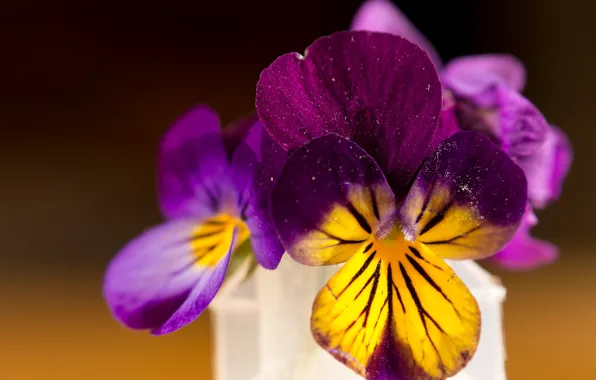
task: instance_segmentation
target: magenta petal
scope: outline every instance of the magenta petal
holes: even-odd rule
[[[338,134],[355,142],[374,158],[383,170],[398,198],[405,196],[408,185],[424,158],[428,155],[441,108],[441,87],[436,70],[427,55],[419,48],[403,38],[387,34],[366,32],[341,32],[317,40],[308,49],[304,57],[294,53],[281,56],[262,73],[257,86],[256,106],[260,117],[272,137],[286,149],[292,150],[315,138],[331,133]]]
[[[498,100],[499,116],[499,127],[497,131],[499,139],[502,149],[512,157],[517,158],[531,155],[538,151],[543,145],[545,141],[549,126],[546,120],[539,110],[527,99],[520,94],[510,89],[502,87],[496,91]]]
[[[478,106],[485,107],[492,107],[496,101],[495,93],[490,89],[503,86],[517,92],[521,92],[525,84],[525,79],[526,75],[524,65],[516,58],[509,55],[502,55],[495,54],[491,55],[480,55],[456,58],[448,63],[442,72],[441,77],[444,86],[450,90],[459,98],[463,98],[473,102]]]
[[[126,326],[135,329],[161,329],[164,325],[196,291],[199,284],[203,284],[202,299],[212,299],[221,283],[218,277],[227,265],[228,258],[220,262],[221,268],[214,270],[208,270],[194,265],[195,259],[191,247],[191,236],[197,225],[197,220],[178,220],[167,222],[142,234],[124,247],[112,261],[107,270],[104,283],[104,295],[112,314]]]
[[[158,189],[160,205],[165,216],[169,218],[176,218],[195,217],[200,218],[211,215],[218,211],[227,198],[233,197],[233,188],[228,179],[228,163],[221,136],[221,130],[217,113],[205,106],[199,106],[186,113],[166,132],[160,146],[158,161]]]
[[[437,68],[442,68],[442,60],[434,47],[428,40],[410,21],[395,4],[387,0],[368,0],[360,7],[355,16],[350,30],[362,30],[374,32],[385,32],[403,37],[416,44],[426,51]]]
[[[521,226],[514,237],[504,248],[504,249],[489,259],[493,263],[504,268],[512,270],[527,270],[550,264],[555,261],[558,255],[557,247],[554,244],[534,238],[530,234],[530,229],[538,222],[530,207],[528,208]]]
[[[239,193],[239,208],[251,234],[251,242],[254,254],[258,262],[267,269],[275,269],[278,265],[284,252],[284,248],[279,240],[270,214],[269,199],[270,190],[282,171],[287,158],[287,152],[273,140],[263,128],[261,122],[257,121],[247,134],[244,140],[234,152],[232,164],[232,172],[234,181]]]
[[[529,270],[553,263],[558,256],[557,247],[551,243],[531,237],[527,231],[519,231],[502,251],[490,258],[490,261],[506,269],[513,270]]]
[[[449,91],[443,91],[443,105],[441,111],[438,125],[432,140],[431,146],[433,151],[439,146],[439,144],[456,133],[462,131],[457,118],[455,101]]]
[[[547,131],[546,136],[546,140],[540,149],[532,155],[523,157],[518,160],[519,165],[524,169],[528,182],[529,199],[533,206],[539,208],[543,208],[560,196],[564,180],[566,177],[570,168],[573,156],[571,145],[566,136],[560,129],[554,126],[550,126]]]

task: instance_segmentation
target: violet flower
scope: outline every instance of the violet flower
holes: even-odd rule
[[[352,26],[354,30],[380,31],[402,36],[417,44],[427,52],[440,72],[445,97],[452,99],[450,106],[440,117],[456,118],[458,126],[454,128],[478,131],[488,136],[522,167],[528,179],[529,206],[522,227],[508,246],[501,252],[491,258],[493,262],[509,269],[529,269],[553,262],[557,256],[557,248],[551,244],[531,237],[529,231],[538,221],[531,208],[544,208],[560,196],[563,182],[569,170],[572,158],[572,151],[569,141],[562,131],[548,123],[536,107],[520,94],[525,85],[526,74],[523,64],[513,56],[502,54],[493,54],[456,58],[444,66],[436,50],[390,0],[367,0],[355,16]],[[448,120],[448,126],[453,126],[453,120]]]
[[[442,103],[441,86],[435,66],[421,49],[403,38],[384,33],[342,32],[314,41],[304,57],[294,53],[283,55],[262,72],[257,87],[256,105],[259,116],[274,140],[292,153],[271,193],[271,207],[274,224],[286,251],[298,262],[308,265],[346,264],[323,287],[314,301],[311,326],[316,341],[338,360],[368,380],[435,380],[453,376],[465,366],[476,350],[480,331],[480,310],[472,294],[444,260],[479,259],[487,257],[501,249],[516,232],[523,216],[527,199],[526,179],[521,168],[487,138],[475,132],[457,132],[433,149],[434,136],[449,130],[448,125],[437,126]]]
[[[223,282],[233,254],[250,243],[257,261],[266,268],[276,268],[284,252],[269,217],[268,202],[269,188],[283,167],[286,157],[285,151],[271,140],[258,121],[240,140],[237,133],[230,133],[237,138],[228,140],[235,147],[230,159],[225,150],[221,127],[216,113],[206,106],[199,106],[190,111],[177,121],[164,137],[160,147],[157,170],[159,202],[167,221],[142,234],[122,249],[110,264],[105,275],[104,294],[112,314],[127,327],[135,329],[147,329],[156,335],[171,333],[196,319],[213,299]],[[239,127],[240,131],[249,121],[245,121]]]

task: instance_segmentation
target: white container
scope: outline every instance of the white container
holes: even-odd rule
[[[215,380],[363,380],[319,347],[311,336],[310,325],[311,306],[317,293],[331,276],[338,270],[338,266],[322,267],[308,267],[295,263],[286,255],[276,271],[258,269],[251,279],[242,284],[237,278],[230,280],[211,306],[215,336]],[[475,296],[482,312],[482,330],[478,350],[466,368],[452,379],[459,380],[506,380],[502,323],[502,304],[506,291],[499,282],[474,262],[468,261],[448,262]]]

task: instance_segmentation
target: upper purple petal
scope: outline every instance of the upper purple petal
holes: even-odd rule
[[[354,141],[375,159],[382,169],[398,198],[405,196],[409,183],[423,160],[429,153],[431,141],[436,128],[441,107],[441,87],[436,70],[426,53],[405,39],[394,35],[359,31],[355,32],[341,32],[317,40],[308,49],[304,57],[294,53],[281,56],[262,73],[257,86],[256,105],[260,118],[272,137],[286,149],[294,149],[319,136],[334,133]]]
[[[351,30],[362,30],[374,32],[383,32],[401,36],[416,44],[426,51],[437,68],[442,68],[442,60],[434,47],[428,40],[410,21],[400,10],[397,6],[390,1],[386,0],[369,0],[364,2],[357,12],[353,20]]]
[[[570,168],[573,156],[571,145],[566,135],[558,128],[554,126],[550,126],[547,131],[544,144],[534,154],[522,157],[517,160],[519,164],[525,172],[528,180],[528,192],[530,203],[537,208],[543,208],[560,196],[564,180],[566,177]]]
[[[530,235],[530,231],[537,223],[537,217],[529,206],[520,227],[510,242],[498,253],[490,258],[490,262],[507,269],[514,270],[527,270],[550,264],[555,261],[558,255],[557,248],[554,244],[534,238]]]
[[[270,190],[282,171],[287,158],[287,152],[273,140],[263,128],[261,122],[257,121],[250,130],[243,141],[238,147],[233,155],[232,168],[233,177],[239,193],[239,207],[251,233],[251,243],[255,257],[262,266],[268,269],[275,269],[279,263],[284,252],[284,248],[279,240],[273,224],[269,206],[269,196]]]
[[[447,64],[441,74],[443,85],[450,90],[459,98],[467,99],[479,106],[489,107],[495,104],[496,100],[493,88],[503,86],[517,92],[521,92],[525,85],[525,79],[526,75],[524,66],[518,59],[511,55],[497,54],[490,55],[481,55],[456,58]]]
[[[190,238],[197,225],[197,220],[174,220],[150,229],[132,241],[120,251],[110,264],[106,272],[104,284],[104,296],[113,315],[125,325],[134,329],[159,329],[178,310],[201,279],[207,277],[204,271],[194,265],[195,256],[193,255]]]
[[[186,113],[166,132],[160,146],[158,160],[158,190],[159,200],[162,211],[167,218],[182,218],[186,217],[201,218],[212,215],[223,207],[224,203],[228,202],[228,198],[233,198],[233,188],[229,179],[229,165],[222,141],[220,124],[217,114],[207,106],[198,106]]]

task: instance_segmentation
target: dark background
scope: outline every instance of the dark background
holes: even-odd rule
[[[253,110],[254,90],[259,73],[279,55],[291,51],[301,51],[317,37],[348,28],[360,1],[220,1],[214,2],[171,0],[166,2],[50,1],[1,2],[0,9],[0,207],[0,326],[0,379],[207,379],[211,378],[209,320],[207,313],[191,326],[162,339],[126,330],[111,320],[101,298],[101,276],[109,258],[129,239],[146,227],[160,222],[154,191],[154,156],[159,137],[174,119],[195,103],[206,102],[219,111],[224,123]],[[401,8],[432,41],[446,60],[458,55],[491,52],[512,52],[527,64],[529,75],[527,94],[550,120],[566,131],[575,147],[575,161],[561,200],[541,214],[537,234],[559,244],[563,258],[554,265],[528,274],[499,272],[509,290],[505,321],[509,356],[508,367],[510,380],[596,378],[593,354],[596,292],[593,225],[595,184],[594,112],[596,108],[596,27],[593,2],[577,0],[506,0],[498,1],[399,1]]]

